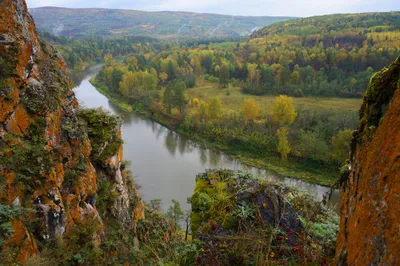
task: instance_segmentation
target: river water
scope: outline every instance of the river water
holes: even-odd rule
[[[228,155],[218,151],[204,148],[192,141],[147,118],[134,114],[128,114],[121,111],[108,100],[105,96],[101,94],[90,84],[89,79],[98,73],[101,68],[101,64],[90,69],[82,75],[84,78],[75,82],[76,86],[74,90],[77,98],[82,106],[93,108],[101,107],[106,110],[123,117],[122,134],[124,142],[124,159],[130,161],[136,181],[141,186],[140,193],[144,200],[162,199],[162,208],[166,211],[172,199],[178,200],[184,209],[190,209],[185,200],[193,194],[196,174],[203,172],[207,169],[220,167],[232,169],[240,169],[251,172],[269,180],[279,181],[287,185],[303,189],[319,199],[330,189],[323,186],[310,184],[299,180],[277,176],[264,170],[245,165],[232,158]],[[339,194],[336,190],[332,195],[331,202],[337,205],[339,201]]]

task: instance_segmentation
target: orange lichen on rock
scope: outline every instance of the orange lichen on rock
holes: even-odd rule
[[[27,129],[32,120],[24,108],[20,105],[17,106],[17,107],[12,114],[11,114],[6,122],[6,127],[8,132],[13,134],[20,135],[24,135],[27,133]]]
[[[390,67],[376,74],[371,80],[370,86],[366,94],[360,115],[361,121],[358,130],[354,135],[352,149],[352,155],[348,173],[344,175],[341,191],[341,210],[340,231],[337,241],[337,264],[342,265],[400,265],[400,207],[400,90],[398,82],[400,78],[400,59],[397,59]]]
[[[135,217],[135,221],[138,222],[143,219],[144,219],[145,215],[145,207],[143,202],[141,201],[139,201],[136,206],[134,212],[132,214],[133,217]]]
[[[69,236],[81,226],[93,225],[93,236],[84,239],[98,249],[105,238],[105,231],[101,215],[97,211],[96,200],[99,182],[108,182],[111,190],[103,193],[113,193],[113,202],[107,201],[112,218],[131,229],[133,221],[144,218],[144,206],[137,194],[136,188],[128,181],[122,162],[123,150],[121,136],[120,123],[113,124],[108,133],[114,132],[117,137],[112,139],[94,138],[90,139],[82,118],[78,114],[79,104],[74,95],[66,66],[57,52],[43,40],[39,40],[33,20],[29,13],[24,0],[0,1],[0,49],[1,65],[4,69],[0,82],[0,142],[3,143],[0,150],[0,175],[2,179],[0,190],[0,203],[1,207],[14,206],[18,216],[8,216],[6,222],[10,222],[12,232],[6,242],[0,248],[8,253],[0,253],[0,264],[10,261],[15,264],[23,264],[31,256],[39,253],[39,247],[46,246],[46,241],[61,240],[68,248]],[[111,146],[99,159],[97,154],[93,154],[91,141],[95,141],[97,147]]]

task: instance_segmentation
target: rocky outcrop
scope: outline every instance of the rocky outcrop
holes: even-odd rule
[[[372,77],[360,111],[360,124],[353,136],[350,162],[345,167],[341,187],[341,211],[340,232],[337,239],[337,246],[336,257],[338,265],[400,265],[400,210],[399,206],[400,202],[400,57],[390,67],[379,72]]]
[[[125,224],[135,220],[132,214],[137,204],[141,203],[132,184],[128,183],[122,164],[122,143],[119,130],[120,124],[113,124],[112,132],[119,137],[111,140],[97,140],[94,146],[87,133],[88,121],[78,116],[78,104],[73,92],[65,64],[57,51],[39,39],[32,19],[23,0],[0,0],[0,182],[0,204],[23,210],[23,214],[16,217],[8,213],[1,213],[1,222],[10,222],[9,234],[0,233],[1,263],[11,264],[25,262],[30,255],[38,253],[38,244],[56,240],[66,242],[73,229],[82,224],[91,224],[96,230],[92,236],[94,245],[99,245],[104,235],[103,224],[97,209],[96,200],[101,179],[106,179],[112,189],[108,192],[116,195],[115,202],[109,202],[113,207],[113,214]],[[95,125],[88,129],[96,130]],[[102,151],[98,149],[101,145]]]
[[[193,237],[197,238],[200,242],[201,250],[196,260],[197,265],[285,265],[288,261],[295,265],[303,265],[311,261],[316,265],[327,265],[333,257],[334,243],[338,228],[338,217],[333,211],[314,200],[312,196],[300,192],[293,188],[287,188],[261,179],[257,179],[250,174],[237,171],[219,169],[217,170],[208,170],[204,173],[197,175],[195,191],[191,198],[192,210],[190,223]]]

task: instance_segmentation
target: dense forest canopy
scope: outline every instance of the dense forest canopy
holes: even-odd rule
[[[182,67],[189,65],[198,74],[206,75],[207,79],[221,83],[225,86],[230,82],[241,87],[244,92],[259,95],[275,95],[284,94],[297,97],[306,96],[322,96],[361,97],[373,73],[389,64],[399,55],[400,39],[400,12],[374,13],[343,15],[332,15],[279,22],[255,32],[250,40],[211,38],[202,40],[198,39],[175,41],[160,41],[147,37],[126,37],[105,40],[100,37],[87,37],[83,39],[74,39],[63,37],[48,37],[62,44],[61,49],[67,63],[74,68],[87,61],[103,57],[107,52],[113,55],[146,54],[154,62],[161,58],[171,60],[174,67]],[[139,49],[131,47],[136,43],[144,45]]]
[[[387,13],[374,13],[339,15],[331,15],[307,18],[277,23],[266,27],[252,34],[252,38],[239,53],[247,62],[254,63],[261,69],[262,80],[261,85],[248,84],[246,90],[256,94],[270,93],[280,89],[282,92],[294,95],[314,95],[329,96],[360,97],[366,88],[370,77],[376,71],[386,66],[399,55],[400,39],[400,12],[391,12]],[[275,81],[266,77],[271,77],[271,73],[275,77]]]
[[[309,36],[315,34],[321,34],[342,32],[340,33],[351,32],[368,33],[379,32],[398,31],[400,27],[400,12],[396,12],[391,12],[370,13],[354,14],[339,14],[301,18],[294,20],[275,23],[257,31],[252,34],[252,37],[258,37],[276,35],[292,35]]]
[[[163,41],[147,37],[126,37],[106,39],[99,37],[88,37],[81,39],[66,37],[55,37],[47,33],[43,35],[54,43],[58,44],[67,63],[75,70],[83,69],[91,60],[104,58],[104,67],[95,82],[124,102],[126,109],[149,110],[186,132],[196,132],[200,137],[253,153],[260,157],[273,153],[284,159],[288,156],[309,165],[333,165],[336,169],[347,156],[348,146],[344,144],[349,140],[357,122],[356,113],[351,109],[319,109],[304,105],[293,105],[296,116],[291,122],[282,124],[274,119],[270,109],[262,98],[246,99],[242,104],[243,98],[238,97],[238,91],[249,95],[285,95],[299,98],[304,96],[331,97],[361,97],[375,71],[386,66],[399,54],[400,41],[399,12],[346,15],[332,15],[280,22],[266,27],[254,33],[251,39],[230,39],[218,38]],[[224,97],[216,96],[223,90]],[[116,60],[116,56],[123,56],[122,60]]]

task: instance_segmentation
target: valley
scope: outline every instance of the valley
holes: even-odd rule
[[[84,78],[74,90],[77,98],[82,107],[93,108],[102,108],[114,114],[121,115],[123,119],[122,132],[124,143],[124,159],[130,161],[136,181],[141,186],[140,191],[144,200],[161,199],[163,211],[167,211],[172,199],[178,200],[185,210],[191,208],[185,201],[191,195],[195,185],[193,178],[189,178],[207,169],[218,168],[223,168],[248,171],[263,179],[277,182],[306,191],[320,201],[324,194],[328,192],[329,188],[274,174],[267,171],[249,166],[220,151],[213,149],[208,149],[186,136],[180,135],[145,116],[135,113],[129,113],[125,112],[111,102],[94,88],[89,81],[100,69],[101,65],[88,69]],[[334,191],[330,201],[337,209],[339,201],[338,191]]]
[[[303,0],[269,3],[257,0],[239,3],[234,0],[183,2],[166,0],[94,2],[58,1],[63,7],[42,6],[58,2],[14,0],[0,1],[0,265],[15,266],[158,265],[162,266],[303,265],[400,265],[399,207],[400,181],[400,14],[397,3],[344,3],[328,0],[323,6]],[[280,14],[276,16],[236,16],[212,14],[229,10],[237,14]],[[197,12],[175,11],[138,11],[137,6],[147,10],[188,10]],[[288,11],[298,17],[280,16]]]

